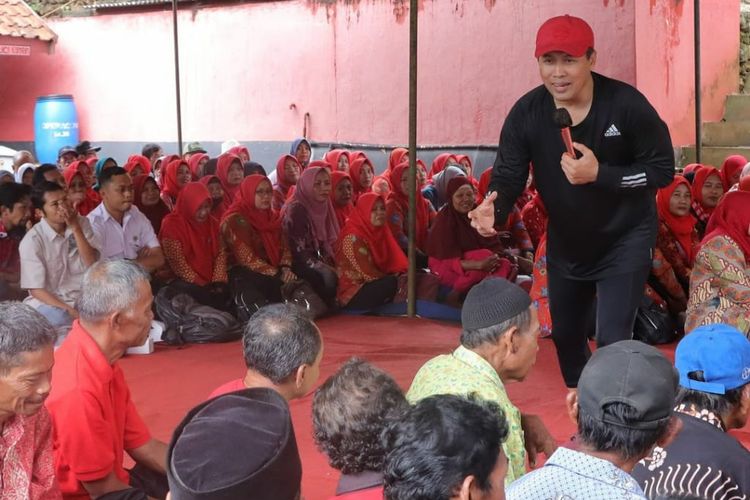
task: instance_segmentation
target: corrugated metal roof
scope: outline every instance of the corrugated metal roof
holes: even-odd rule
[[[0,35],[7,36],[31,39],[38,39],[48,42],[53,42],[57,39],[57,35],[48,26],[34,11],[31,7],[22,0],[0,0]]]

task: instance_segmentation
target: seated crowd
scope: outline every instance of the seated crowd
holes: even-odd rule
[[[195,143],[184,156],[163,155],[158,145],[148,145],[121,168],[113,158],[99,159],[90,143],[60,150],[59,164],[35,166],[30,155],[20,153],[14,178],[0,177],[0,301],[0,313],[0,417],[2,421],[1,498],[58,498],[147,499],[250,498],[284,500],[301,498],[302,466],[287,402],[308,395],[318,381],[325,342],[309,311],[286,302],[289,286],[303,281],[331,310],[370,311],[388,303],[405,301],[409,174],[406,149],[394,149],[385,172],[377,177],[372,163],[362,151],[331,150],[316,162],[310,143],[302,138],[278,161],[275,183],[239,144],[213,160]],[[655,197],[659,228],[651,278],[644,294],[684,322],[687,334],[677,347],[674,367],[658,349],[636,341],[624,341],[596,350],[566,401],[569,416],[577,425],[576,437],[559,447],[540,417],[520,410],[509,398],[504,384],[524,381],[535,364],[539,336],[549,334],[550,320],[545,281],[546,212],[532,182],[495,238],[482,238],[471,228],[468,213],[485,197],[490,174],[476,180],[469,157],[441,154],[428,172],[421,160],[417,165],[417,298],[461,307],[461,336],[457,349],[429,360],[419,370],[405,393],[386,372],[361,359],[351,359],[315,391],[312,407],[314,440],[341,476],[335,499],[653,498],[740,498],[750,491],[750,453],[727,431],[745,426],[750,413],[750,171],[743,158],[729,157],[722,169],[691,165]],[[184,417],[168,444],[152,437],[134,405],[118,359],[147,340],[153,319],[154,292],[167,287],[243,319],[242,347],[247,370],[241,378],[224,383]],[[539,453],[547,457],[544,466],[536,468]]]

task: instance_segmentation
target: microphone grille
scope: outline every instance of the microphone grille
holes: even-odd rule
[[[572,119],[567,109],[563,108],[556,108],[553,114],[553,120],[556,126],[562,129],[562,128],[571,127],[572,125]]]

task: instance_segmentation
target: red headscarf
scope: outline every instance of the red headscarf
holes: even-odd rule
[[[226,154],[229,154],[237,156],[241,162],[250,161],[251,157],[250,152],[248,148],[244,146],[235,146],[226,151]],[[242,159],[241,153],[243,153],[247,156],[247,160]]]
[[[393,182],[392,175],[395,168],[405,161],[408,161],[408,149],[399,147],[393,149],[390,154],[388,161],[387,170],[384,175],[388,175],[391,186],[393,186]]]
[[[735,191],[726,194],[717,206],[708,223],[705,236],[701,243],[704,244],[713,238],[719,236],[729,236],[742,250],[745,257],[746,264],[750,263],[750,236],[748,232],[750,225],[750,193],[739,191]]]
[[[368,159],[367,155],[363,151],[359,150],[354,150],[356,151],[351,151],[349,154],[350,164],[351,166],[351,163],[358,159]]]
[[[342,250],[340,242],[349,235],[353,235],[364,241],[368,248],[374,264],[380,270],[386,274],[405,273],[408,268],[408,260],[399,246],[385,223],[378,227],[374,226],[371,221],[371,214],[375,203],[379,200],[383,203],[383,198],[374,193],[364,193],[341,232],[337,249],[337,260],[344,258],[341,254]]]
[[[217,220],[221,221],[225,214],[231,204],[226,198],[226,192],[221,203],[213,206],[211,213]],[[209,194],[210,192],[209,184],[213,182],[217,182],[221,185],[220,179],[215,175],[208,175],[203,177],[198,181],[204,185],[209,188]],[[212,199],[212,206],[213,204],[213,197]]]
[[[91,186],[86,186],[86,194],[84,199],[76,207],[79,214],[85,216],[95,209],[101,201],[100,196],[95,192]],[[63,177],[67,186],[69,188],[75,177],[79,176],[83,179],[85,185],[85,177],[81,169],[91,169],[85,161],[75,161],[68,165],[63,171]]]
[[[240,214],[248,221],[250,225],[260,236],[271,266],[277,267],[281,261],[282,253],[281,241],[282,237],[282,224],[278,213],[269,208],[264,210],[258,209],[255,204],[256,189],[265,181],[271,189],[270,179],[261,175],[250,175],[244,179],[240,186],[238,194],[235,200],[224,215],[224,220],[235,214]]]
[[[692,242],[692,236],[697,220],[689,213],[684,216],[677,216],[672,213],[669,208],[670,200],[677,187],[684,185],[690,190],[691,186],[687,179],[680,175],[676,175],[672,183],[664,188],[658,190],[656,197],[657,209],[659,219],[665,223],[677,241],[687,257],[689,262],[692,264],[695,254]]]
[[[436,174],[445,169],[445,167],[449,160],[456,161],[456,156],[452,154],[448,153],[442,153],[433,160],[431,169],[427,178],[431,179]]]
[[[336,194],[336,189],[339,183],[345,179],[351,181],[351,177],[347,172],[341,171],[333,171],[331,174],[331,181],[332,185],[331,194],[331,198],[339,227],[344,227],[344,226],[354,207],[353,203],[351,201],[347,204],[342,206],[337,204],[335,200]]]
[[[162,193],[164,193],[172,198],[176,198],[184,187],[179,186],[178,181],[178,169],[183,165],[189,169],[188,163],[178,157],[167,164],[162,177]]]
[[[199,207],[205,202],[210,200],[210,195],[207,187],[198,182],[190,182],[185,185],[178,196],[175,211],[164,218],[159,236],[161,240],[167,239],[178,240],[181,244],[184,257],[199,278],[198,284],[203,285],[211,282],[213,275],[213,263],[220,253],[219,230],[219,223],[214,217],[210,216],[203,222],[199,222],[194,218]]]
[[[321,172],[325,172],[330,175],[327,169],[320,167],[307,167],[302,173],[297,183],[296,188],[285,213],[291,213],[291,204],[301,204],[305,209],[310,220],[313,234],[317,242],[321,245],[328,255],[333,255],[334,247],[340,229],[330,197],[323,201],[318,201],[315,197],[313,190],[316,176]]]
[[[741,155],[729,155],[724,161],[721,168],[721,177],[724,187],[724,191],[727,192],[734,184],[730,179],[742,170],[744,166],[748,163],[746,158]]]
[[[329,163],[333,169],[335,171],[339,170],[339,161],[342,156],[345,156],[350,163],[350,155],[348,151],[343,149],[335,149],[325,153],[323,159]]]
[[[750,192],[750,175],[748,175],[743,178],[740,179],[739,188],[740,191],[746,192]]]
[[[188,161],[193,180],[199,180],[203,177],[200,171],[201,167],[200,168],[199,163],[204,159],[209,159],[209,155],[205,153],[198,153],[191,155]]]
[[[303,170],[300,164],[296,157],[290,154],[282,155],[277,162],[276,169],[276,185],[278,186],[285,192],[291,188],[294,184],[290,184],[286,176],[285,169],[285,164],[287,160],[293,161],[297,166],[301,174],[302,170]],[[292,194],[289,192],[288,196]]]
[[[465,185],[471,186],[471,182],[466,176],[458,176],[449,181],[447,189],[447,199],[446,203],[437,214],[429,234],[425,248],[427,255],[439,259],[461,258],[466,252],[478,249],[489,249],[496,252],[502,251],[502,247],[497,236],[491,237],[483,237],[473,228],[467,214],[462,214],[454,209],[452,198],[458,189]]]
[[[358,199],[361,194],[372,191],[372,185],[366,188],[360,184],[361,169],[367,164],[373,173],[373,181],[374,179],[374,170],[370,161],[366,156],[362,155],[351,162],[349,171],[353,186],[354,203],[356,204]]]
[[[467,172],[467,176],[471,179],[473,178],[473,164],[471,159],[470,156],[466,155],[456,155],[455,157],[457,162],[463,167],[464,166],[460,163],[465,160],[468,163],[469,167],[468,165],[469,172]]]
[[[424,198],[418,190],[416,192],[416,243],[418,248],[423,249],[427,240],[429,225],[429,201]],[[393,188],[388,197],[388,200],[396,202],[401,208],[404,214],[408,213],[409,198],[407,193],[402,190],[401,184],[403,176],[408,175],[409,165],[408,160],[398,165],[392,172],[391,177],[393,181]]]
[[[312,167],[321,167],[325,168],[329,170],[329,172],[333,171],[333,169],[331,165],[328,161],[322,160],[316,160],[309,163],[307,168]]]
[[[345,149],[333,149],[328,151],[323,155],[323,159],[328,162],[328,163],[334,171],[339,170],[339,160],[342,156],[346,156],[347,161],[351,161],[351,158],[349,156],[349,152]]]
[[[683,168],[683,175],[685,175],[696,172],[699,168],[703,166],[704,165],[696,163],[692,163],[687,165]]]
[[[169,209],[159,196],[158,201],[155,205],[146,206],[142,202],[142,194],[145,187],[146,183],[151,182],[158,188],[154,179],[148,175],[140,175],[133,178],[134,199],[134,203],[143,214],[148,218],[157,234],[159,233],[163,219],[170,213]]]
[[[239,163],[241,170],[242,168],[242,161],[238,156],[228,153],[224,153],[218,157],[216,176],[218,177],[225,192],[225,198],[228,203],[232,203],[240,190],[240,185],[230,185],[228,182],[228,174],[231,167],[235,162]]]
[[[706,181],[711,175],[715,175],[721,180],[721,176],[719,170],[712,166],[708,165],[702,165],[696,170],[691,188],[692,196],[693,200],[692,205],[700,220],[706,220],[709,218],[715,207],[706,207],[703,202],[703,197],[702,192],[703,186]]]
[[[151,173],[151,164],[149,160],[144,156],[135,154],[128,157],[127,161],[124,166],[124,168],[128,173],[132,175],[132,171],[137,167],[140,166],[142,170],[142,175],[147,175]]]

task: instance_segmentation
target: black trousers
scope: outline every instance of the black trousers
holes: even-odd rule
[[[576,388],[584,366],[591,354],[588,343],[587,333],[591,330],[590,319],[594,310],[596,338],[597,346],[602,347],[621,340],[631,339],[636,313],[644,293],[644,288],[649,271],[648,267],[628,273],[596,280],[576,280],[565,277],[548,266],[548,286],[550,310],[552,321],[552,337],[556,347],[559,363],[566,386],[570,388]]]
[[[190,295],[194,300],[200,304],[212,307],[219,310],[227,312],[231,312],[232,308],[228,286],[216,287],[210,284],[203,286],[186,282],[178,279],[171,282],[169,286],[173,287],[181,292]]]
[[[229,272],[231,287],[233,293],[241,293],[254,292],[260,294],[268,303],[277,303],[282,302],[281,289],[283,283],[278,277],[261,274],[240,266],[235,266]]]
[[[370,309],[391,302],[398,291],[398,279],[396,275],[389,275],[382,278],[369,282],[362,286],[359,290],[346,305],[346,308],[356,310],[363,310]]]
[[[97,500],[145,500],[149,497],[160,499],[165,499],[169,489],[168,481],[166,476],[141,465],[137,463],[133,469],[129,470],[131,488],[110,493],[98,497]]]
[[[335,307],[338,278],[335,272],[327,267],[319,266],[313,267],[303,264],[293,263],[292,270],[298,277],[308,282],[316,293],[320,296],[329,307]]]

